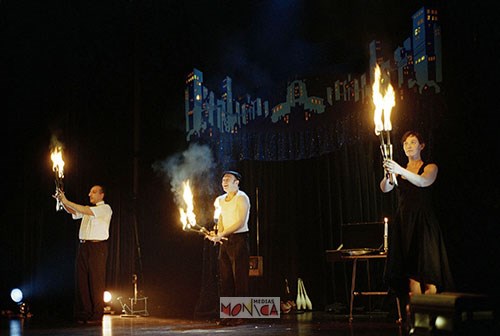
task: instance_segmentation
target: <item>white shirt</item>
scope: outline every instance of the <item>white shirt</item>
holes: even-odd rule
[[[112,214],[112,210],[110,206],[102,201],[91,207],[90,208],[92,212],[93,212],[94,216],[86,215],[78,212],[71,217],[74,219],[82,219],[80,226],[79,239],[84,240],[107,240],[109,237],[109,228]]]
[[[222,195],[218,197],[218,202],[220,206],[221,210],[221,214],[223,222],[223,227],[229,227],[239,220],[237,217],[236,206],[237,208],[237,198],[244,197],[249,201],[248,195],[239,189],[237,193],[230,201],[226,201],[227,194]],[[241,227],[233,233],[241,233],[249,231],[248,224],[250,207],[245,215],[244,223]]]

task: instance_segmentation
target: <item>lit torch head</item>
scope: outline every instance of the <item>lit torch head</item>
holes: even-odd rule
[[[392,125],[390,119],[392,109],[395,105],[395,92],[390,82],[386,86],[385,92],[382,92],[381,87],[385,80],[381,75],[381,71],[379,65],[377,64],[374,71],[374,80],[372,88],[372,97],[375,108],[374,112],[375,134],[379,136],[381,141],[381,145],[380,148],[384,159],[392,159],[392,147],[390,139],[390,132],[392,129]],[[388,174],[391,184],[397,184],[397,182],[395,174]],[[387,144],[384,139],[384,132],[387,137]]]
[[[51,154],[51,159],[53,163],[53,170],[56,174],[56,178],[60,179],[64,178],[64,164],[65,164],[62,157],[62,149],[59,145],[53,149],[53,150]]]
[[[196,226],[196,217],[194,213],[193,193],[192,192],[189,183],[189,179],[183,183],[183,199],[186,205],[185,209],[179,207],[180,215],[180,220],[183,225],[183,230],[188,230],[195,226]]]
[[[221,209],[218,201],[216,198],[216,201],[214,203],[214,209],[215,207],[214,214],[214,222],[217,223],[220,215],[221,213]]]
[[[391,84],[389,83],[384,93],[383,93],[381,89],[381,85],[384,81],[381,75],[381,71],[378,63],[375,68],[374,75],[374,82],[372,88],[372,96],[373,102],[375,106],[374,116],[375,130],[376,135],[378,135],[383,131],[392,131],[392,125],[390,119],[392,109],[395,105],[395,92]]]
[[[59,191],[63,189],[64,167],[64,162],[62,156],[62,147],[56,146],[51,153],[51,159],[53,163],[53,170],[55,174],[56,196]],[[56,211],[62,210],[62,205],[57,198],[56,207]]]

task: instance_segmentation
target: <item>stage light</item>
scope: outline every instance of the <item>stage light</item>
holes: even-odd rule
[[[18,304],[22,303],[23,298],[23,294],[21,290],[18,288],[13,288],[11,292],[11,298],[14,302]]]
[[[104,294],[104,302],[107,303],[111,302],[112,298],[112,294],[108,291],[105,291]]]
[[[114,312],[112,309],[111,304],[113,297],[113,296],[110,291],[105,291],[103,296],[104,302],[104,314],[114,314]]]
[[[11,298],[13,302],[17,304],[18,308],[18,314],[15,314],[11,312],[12,316],[15,316],[23,318],[32,316],[29,305],[25,302],[24,301],[24,296],[22,290],[18,288],[15,288],[11,290]]]

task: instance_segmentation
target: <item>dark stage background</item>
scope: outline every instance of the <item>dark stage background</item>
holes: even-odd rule
[[[107,186],[107,200],[114,210],[111,228],[108,286],[113,292],[126,298],[132,295],[132,274],[139,274],[139,287],[149,299],[150,313],[171,316],[193,316],[202,288],[203,259],[208,248],[201,237],[181,231],[178,213],[168,181],[153,169],[155,163],[187,149],[184,131],[184,78],[194,66],[217,74],[217,53],[209,54],[202,36],[194,34],[201,26],[187,19],[192,15],[201,20],[200,10],[190,2],[165,4],[153,1],[127,1],[114,6],[56,2],[58,6],[26,2],[1,1],[0,5],[2,32],[2,79],[5,153],[1,172],[4,197],[0,220],[0,309],[10,305],[9,292],[12,287],[22,287],[37,316],[70,316],[73,299],[73,266],[76,253],[79,222],[73,222],[69,216],[55,210],[53,176],[49,154],[50,140],[54,134],[63,143],[66,166],[65,188],[68,198],[86,204],[88,191],[93,184],[102,183]],[[497,46],[499,31],[489,30],[497,25],[491,10],[483,3],[464,6],[441,4],[444,66],[444,79],[438,118],[402,117],[399,124],[425,126],[430,134],[429,152],[441,168],[435,190],[435,201],[448,248],[451,265],[458,291],[496,294],[500,286],[493,276],[492,263],[499,254],[498,233],[499,190],[498,167],[499,144],[496,120]],[[339,270],[326,262],[324,250],[338,247],[341,223],[379,221],[394,211],[394,195],[382,195],[377,188],[382,174],[376,135],[366,140],[344,144],[336,151],[306,160],[274,162],[244,160],[234,164],[244,175],[242,187],[251,197],[252,254],[257,252],[255,227],[258,219],[260,236],[259,250],[264,259],[264,277],[252,279],[253,294],[281,296],[286,277],[295,291],[297,276],[302,278],[316,310],[344,299],[344,283],[334,273]],[[421,7],[422,2],[412,1],[402,7],[388,0],[388,8],[397,8],[407,26],[401,36],[407,35],[411,14]],[[223,1],[214,6],[231,17],[238,30],[245,24],[235,20],[237,9],[225,7]],[[244,3],[251,12],[263,7],[263,2]],[[219,183],[218,172],[214,172],[214,179],[207,182],[207,189]],[[363,35],[359,48],[366,49],[370,36]],[[226,32],[216,29],[214,39],[222,38]],[[330,6],[319,0],[320,9]]]

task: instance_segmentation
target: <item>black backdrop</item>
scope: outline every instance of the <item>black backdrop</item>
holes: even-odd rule
[[[99,65],[91,65],[94,54],[86,55],[83,61],[69,48],[68,54],[60,58],[68,79],[44,66],[35,79],[28,66],[17,74],[7,93],[21,85],[26,98],[22,100],[7,100],[10,122],[5,128],[7,161],[2,167],[4,198],[0,229],[2,261],[1,265],[0,304],[9,305],[8,291],[13,287],[20,286],[25,289],[36,316],[70,315],[73,290],[73,264],[76,251],[78,225],[54,209],[52,174],[49,159],[49,141],[55,130],[64,129],[59,139],[65,144],[67,167],[65,185],[69,199],[86,204],[88,191],[93,183],[104,183],[108,188],[107,200],[114,209],[108,282],[111,289],[126,297],[132,295],[131,274],[140,273],[139,285],[150,299],[150,313],[170,315],[192,315],[199,296],[204,245],[201,238],[179,230],[178,213],[168,186],[151,168],[154,162],[185,149],[181,103],[168,111],[180,117],[173,121],[165,116],[153,82],[148,84],[144,77],[132,78],[130,54],[124,58],[128,62],[116,63],[104,56]],[[445,85],[442,92],[446,105],[440,124],[434,133],[432,152],[440,167],[435,200],[447,242],[458,291],[497,293],[499,288],[491,264],[498,256],[498,219],[499,199],[497,127],[495,122],[497,69],[491,61],[495,60],[498,31],[489,31],[495,26],[492,16],[479,7],[462,7],[448,5],[443,12],[443,36],[456,37],[443,39]],[[344,222],[379,220],[393,209],[393,199],[376,191],[381,173],[377,145],[375,140],[344,147],[320,157],[299,161],[273,162],[241,161],[235,168],[241,170],[245,178],[242,188],[248,192],[254,204],[257,187],[259,191],[260,250],[265,262],[264,278],[254,281],[253,288],[261,293],[282,295],[284,276],[294,285],[294,277],[302,276],[314,306],[319,308],[339,298],[334,288],[341,288],[343,284],[333,284],[332,267],[325,262],[324,249],[337,247],[339,225]],[[140,109],[140,152],[135,151],[133,141],[133,118]],[[140,179],[138,193],[133,195],[134,158],[139,158],[138,172]],[[52,85],[43,80],[50,74],[65,85]],[[167,88],[183,97],[168,79]],[[110,81],[122,83],[110,91],[107,85]],[[23,111],[38,111],[22,119]],[[136,231],[142,257],[139,264]],[[24,47],[27,54],[32,54],[28,44]],[[142,82],[142,90],[132,83]]]

